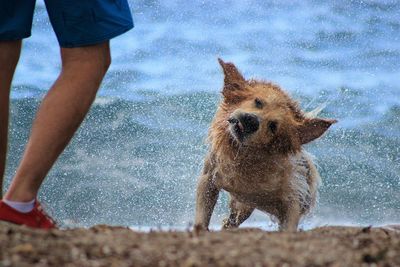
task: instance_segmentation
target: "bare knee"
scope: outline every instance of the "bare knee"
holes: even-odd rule
[[[21,39],[16,41],[0,41],[0,65],[2,70],[5,71],[10,71],[13,73],[16,66],[18,62],[20,55],[21,47],[22,43]]]
[[[79,71],[88,75],[92,75],[99,76],[99,79],[103,77],[111,64],[111,54],[110,52],[109,41],[99,44],[81,47],[73,48],[61,48],[62,67],[64,71],[72,70],[73,71]]]

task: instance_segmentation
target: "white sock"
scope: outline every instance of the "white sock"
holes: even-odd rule
[[[28,213],[33,210],[35,201],[35,199],[31,200],[33,201],[25,202],[20,202],[12,201],[4,199],[3,198],[3,202],[14,209],[22,213]]]

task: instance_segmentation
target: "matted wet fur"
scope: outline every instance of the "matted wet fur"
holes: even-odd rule
[[[301,217],[311,210],[316,201],[318,185],[320,178],[312,159],[301,146],[321,136],[336,120],[317,118],[309,118],[289,96],[278,86],[269,82],[254,80],[246,80],[232,63],[226,63],[219,58],[224,74],[224,84],[222,92],[223,97],[210,128],[209,135],[210,150],[205,160],[204,168],[199,180],[197,191],[195,229],[208,229],[211,216],[220,190],[226,190],[230,195],[230,214],[223,224],[224,228],[237,227],[248,218],[256,208],[275,217],[278,221],[280,230],[296,231]]]

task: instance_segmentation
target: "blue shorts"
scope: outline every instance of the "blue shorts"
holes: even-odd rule
[[[77,47],[101,43],[119,35],[133,28],[133,21],[127,0],[45,0],[46,7],[51,23],[61,47]],[[0,0],[0,40],[7,41],[19,40],[30,36],[35,4],[35,0]]]

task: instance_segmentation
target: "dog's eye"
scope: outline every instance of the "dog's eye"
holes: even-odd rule
[[[264,107],[264,104],[260,99],[256,98],[254,102],[256,107],[256,108],[261,109]]]
[[[268,124],[268,128],[274,135],[277,131],[278,127],[278,123],[275,121],[270,121]]]

